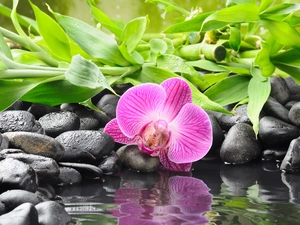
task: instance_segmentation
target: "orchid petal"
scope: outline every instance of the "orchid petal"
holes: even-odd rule
[[[148,83],[146,84],[142,84],[138,86],[133,87],[127,90],[121,97],[118,103],[116,112],[116,116],[118,119],[118,123],[122,132],[127,136],[131,138],[138,134],[144,125],[152,120],[158,120],[158,113],[160,110],[160,108],[164,101],[166,96],[164,89],[160,85]]]
[[[210,120],[206,112],[202,109],[194,104],[189,103],[183,106],[183,107],[175,119],[169,124],[170,129],[172,132],[168,154],[168,159],[176,163],[187,163],[196,161],[200,159],[206,155],[210,148],[212,144],[212,129]]]
[[[117,120],[118,119],[114,119],[110,121],[105,125],[104,132],[110,135],[114,140],[116,142],[124,144],[135,144],[136,142],[137,141],[133,138],[129,138],[123,134],[119,127]]]
[[[166,117],[165,119],[167,122],[171,122],[176,116],[184,105],[192,102],[192,95],[191,90],[189,86],[183,79],[177,78],[171,78],[161,83],[161,86],[165,89],[166,93],[166,100],[163,107],[161,114],[161,116]]]
[[[168,151],[166,149],[162,149],[159,153],[159,158],[161,163],[166,169],[176,171],[189,171],[191,169],[192,163],[185,163],[181,164],[175,163],[169,160],[168,155]]]

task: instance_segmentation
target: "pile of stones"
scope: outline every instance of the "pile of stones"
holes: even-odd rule
[[[96,179],[101,180],[108,176],[120,173],[123,166],[137,171],[148,172],[157,170],[160,166],[159,160],[149,156],[141,151],[135,146],[122,146],[116,143],[110,136],[103,132],[104,125],[116,116],[116,108],[119,98],[105,90],[93,98],[93,102],[103,113],[91,110],[79,104],[64,104],[54,107],[44,105],[27,103],[18,101],[8,109],[0,113],[0,224],[56,225],[73,223],[72,217],[64,210],[64,203],[60,197],[56,195],[54,187],[78,184],[87,179]],[[258,137],[256,137],[247,114],[247,104],[238,106],[234,111],[234,115],[208,112],[213,128],[213,144],[210,151],[204,159],[220,159],[226,163],[237,164],[244,164],[256,160],[271,160],[280,162],[280,170],[291,172],[298,172],[300,164],[300,87],[291,78],[271,77],[272,88],[271,95],[262,110]],[[116,87],[115,89],[121,95],[129,86]],[[230,111],[234,106],[226,106]]]

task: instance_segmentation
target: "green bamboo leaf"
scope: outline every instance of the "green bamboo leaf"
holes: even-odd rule
[[[32,31],[37,34],[38,34],[38,30],[37,26],[36,21],[28,17],[20,15],[17,14],[17,20],[19,21],[20,25],[26,28],[29,28],[30,26],[31,31]],[[6,16],[6,17],[10,17],[12,11],[11,9],[7,7],[2,4],[0,4],[0,14]]]
[[[275,20],[262,19],[261,21],[264,27],[268,29],[275,40],[284,45],[294,47],[299,47],[300,45],[300,35],[297,30],[289,25],[289,24],[285,22],[273,21]]]
[[[262,76],[267,77],[272,75],[275,70],[275,67],[270,60],[270,47],[267,43],[263,42],[261,42],[262,49],[261,47],[261,49],[257,55],[255,59],[255,64],[259,66],[261,70]]]
[[[230,29],[230,33],[229,42],[230,46],[233,50],[238,51],[240,47],[241,43],[241,34],[239,29],[235,27],[231,26]]]
[[[59,26],[59,24],[48,15],[42,11],[35,5],[31,2],[30,3],[32,8],[34,12],[36,19],[40,35],[42,36],[48,48],[53,55],[57,58],[65,61],[70,62],[72,57],[70,51],[70,47],[68,38],[66,34],[63,29]]]
[[[260,20],[258,12],[259,12],[259,7],[255,4],[239,4],[241,5],[236,5],[226,8],[217,11],[206,18],[203,23],[201,31],[205,31],[217,29],[221,28],[228,24],[232,23],[236,23],[251,22],[258,21]]]
[[[183,77],[176,75],[176,74],[164,69],[151,66],[144,66],[141,72],[140,73],[136,73],[131,77],[132,76],[125,77],[129,80],[130,80],[136,84],[140,83],[138,82],[144,83],[149,82],[156,83],[160,83],[167,79],[174,77]],[[199,91],[193,84],[186,80],[189,84],[192,91],[192,97],[193,103],[201,107],[206,110],[217,111],[217,112],[226,113],[230,113],[221,106],[207,98],[204,94]]]
[[[269,8],[260,14],[260,17],[263,18],[267,18],[272,19],[278,17],[276,16],[281,16],[283,17],[288,16],[288,15],[297,11],[300,10],[300,4],[294,3],[282,3],[284,4],[279,4]]]
[[[205,19],[213,13],[214,12],[208,12],[206,13],[202,13],[192,18],[192,19],[177,23],[176,24],[171,26],[164,30],[164,33],[173,33],[192,32],[199,32]]]
[[[248,96],[247,88],[249,83],[249,80],[252,78],[249,76],[242,76],[234,75],[222,80],[211,87],[206,91],[204,93],[209,99],[223,106],[226,105],[238,102],[244,99]]]
[[[0,111],[4,110],[10,106],[19,99],[25,94],[39,84],[38,82],[30,82],[23,80],[16,80],[18,79],[10,80],[6,80],[0,79],[0,84],[1,88],[0,95],[1,100],[0,105]]]
[[[234,5],[243,4],[256,4],[256,0],[227,0],[226,3],[226,7],[229,7]]]
[[[64,103],[74,103],[83,102],[95,95],[101,91],[101,89],[92,89],[84,87],[75,86],[66,80],[59,80],[55,81],[42,83],[34,88],[28,91],[25,95],[21,97],[21,100],[29,102],[36,103],[44,104],[52,106],[58,105]]]
[[[248,91],[249,99],[247,110],[248,116],[253,125],[253,129],[256,135],[258,134],[259,128],[259,116],[262,109],[264,105],[268,98],[271,91],[271,86],[269,78],[265,81],[261,81],[254,78],[252,78],[249,83],[248,87]]]
[[[100,89],[98,88],[104,89],[106,88],[112,90],[110,86],[107,82],[105,77],[94,63],[85,59],[79,55],[77,55],[72,58],[72,61],[69,68],[68,69],[65,74],[66,79],[72,84],[80,87],[84,87],[92,89]]]
[[[108,17],[105,13],[95,6],[91,4],[89,4],[91,11],[91,13],[95,20],[99,22],[101,25],[109,30],[114,34],[117,36],[115,37],[121,38],[122,30],[112,19]]]
[[[181,58],[177,56],[173,55],[169,55],[165,54],[167,55],[162,55],[157,58],[157,67],[162,68],[169,71],[177,73],[180,73],[187,74],[192,77],[195,77],[203,81],[204,81],[204,79],[200,73],[196,71],[193,67],[185,63],[185,61]]]
[[[262,12],[269,8],[276,0],[261,0],[259,10],[259,12]]]
[[[2,53],[8,58],[12,60],[13,58],[12,54],[9,47],[8,46],[2,34],[0,32],[0,52],[4,52]]]
[[[224,79],[229,76],[229,70],[228,72],[212,73],[205,74],[203,75],[204,79],[204,80],[203,84],[199,85],[198,83],[198,85],[201,90],[204,90],[208,88],[214,84]]]
[[[123,66],[129,65],[122,55],[114,38],[82,21],[72,17],[62,15],[58,13],[53,13],[58,22],[63,28],[69,37],[73,39],[80,47],[92,57],[97,59],[104,63],[112,65],[113,64],[117,64]]]
[[[208,60],[202,59],[201,60],[191,61],[186,61],[186,64],[200,69],[213,72],[217,72],[228,71],[227,69],[220,66],[216,63]]]
[[[134,19],[127,23],[122,32],[121,39],[123,41],[119,48],[121,52],[126,59],[133,64],[143,64],[144,62],[143,58],[135,49],[137,46],[141,41],[146,29],[147,29],[149,22],[149,21],[148,17],[139,17]]]

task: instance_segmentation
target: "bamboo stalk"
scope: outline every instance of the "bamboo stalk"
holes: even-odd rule
[[[176,53],[176,54],[181,57],[188,60],[196,60],[203,59],[212,60],[218,62],[224,60],[226,56],[226,49],[222,45],[218,45],[208,44],[203,42],[203,43],[196,44],[184,46],[180,47]]]

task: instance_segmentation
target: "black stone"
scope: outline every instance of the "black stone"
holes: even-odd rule
[[[206,158],[215,157],[219,156],[219,151],[222,144],[225,138],[225,136],[222,129],[219,124],[215,116],[211,114],[208,114],[209,116],[212,127],[213,133],[213,142],[211,147],[209,151],[205,157]]]
[[[9,140],[6,136],[2,136],[0,133],[1,139],[0,146],[0,150],[3,149],[7,149],[9,146]]]
[[[38,214],[38,220],[40,225],[62,225],[69,224],[72,220],[71,216],[67,213],[63,206],[54,201],[45,201],[35,206],[37,210]]]
[[[251,161],[259,157],[262,151],[260,143],[256,138],[255,134],[252,128],[249,124],[241,123],[235,125],[229,130],[227,135],[221,147],[220,152],[220,156],[223,161],[228,163],[237,164],[243,164]]]
[[[23,190],[19,190],[15,189],[17,190],[11,190],[4,192],[0,195],[0,201],[3,202],[9,211],[12,210],[20,205],[24,203],[30,203],[34,205],[36,205],[44,201],[44,200],[41,196],[31,192]]]
[[[157,170],[160,166],[160,162],[158,158],[159,157],[153,157],[146,153],[142,151],[135,145],[127,145],[122,147],[117,150],[117,154],[118,154],[122,164],[123,165],[128,168],[136,171],[143,172],[152,172]]]
[[[71,185],[79,183],[82,181],[82,177],[80,173],[75,169],[68,167],[60,167],[60,171],[58,183],[60,185]]]
[[[106,114],[111,119],[116,117],[116,109],[119,99],[119,97],[113,94],[107,94],[103,96],[97,104],[96,106]]]
[[[289,89],[289,91],[291,95],[300,94],[300,87],[295,81],[292,77],[289,77],[285,78],[285,81]]]
[[[28,165],[20,161],[11,158],[7,158],[0,161],[0,191],[3,191],[15,188],[18,189],[23,189],[32,192],[36,191],[38,186],[36,178],[37,178],[36,172]]]
[[[263,159],[268,161],[271,160],[269,161],[283,160],[283,159],[285,156],[287,152],[286,150],[275,150],[267,149],[263,151],[262,156]]]
[[[294,104],[298,102],[298,101],[293,100],[288,102],[284,105],[287,110],[290,110]]]
[[[28,112],[32,113],[37,120],[41,117],[47,114],[54,112],[59,112],[60,110],[60,108],[58,107],[48,106],[48,105],[33,103],[35,104],[33,104],[28,108]]]
[[[285,122],[273,117],[267,116],[263,117],[260,121],[259,130],[259,138],[262,142],[265,147],[267,148],[271,148],[288,147],[289,143],[300,135],[300,130],[295,126]]]
[[[116,174],[120,172],[122,168],[121,160],[120,159],[118,155],[114,152],[112,152],[112,154],[104,158],[104,159],[100,164],[98,167],[102,170],[105,175]]]
[[[295,126],[300,127],[300,102],[298,102],[294,104],[291,108],[288,114],[288,116],[290,120]]]
[[[266,116],[272,116],[276,118],[286,122],[288,123],[290,122],[288,114],[289,114],[289,111],[275,99],[271,97],[269,97],[265,104],[263,108],[264,113],[265,111]]]
[[[38,214],[36,208],[30,203],[24,203],[14,209],[10,212],[1,216],[0,217],[0,224],[3,225],[40,225],[38,221]]]
[[[288,102],[290,97],[290,93],[289,88],[287,84],[283,78],[278,76],[273,76],[270,78],[271,86],[271,91],[270,96],[271,96],[276,99],[279,103],[283,105],[287,103]]]
[[[55,137],[59,135],[64,132],[72,130],[78,130],[80,127],[80,120],[78,116],[74,113],[66,111],[61,111],[63,112],[53,112],[45,115],[40,118],[39,121],[42,127],[44,128],[45,132],[48,136]]]
[[[105,133],[100,131],[83,130],[71,131],[65,132],[55,138],[64,146],[65,152],[64,156],[61,161],[80,162],[86,162],[90,163],[101,159],[105,156],[111,153],[114,149],[115,144],[113,138],[109,135]]]
[[[6,207],[4,203],[0,202],[0,216],[6,213],[7,211]]]
[[[10,147],[22,149],[25,152],[31,154],[41,155],[42,156],[49,157],[57,161],[61,159],[63,157],[64,153],[64,147],[55,139],[46,135],[44,135],[36,133],[28,132],[8,132],[4,134],[4,135],[8,137],[10,143]]]
[[[98,179],[103,177],[103,171],[99,168],[96,166],[88,164],[82,163],[74,163],[64,162],[60,162],[59,165],[63,167],[69,167],[74,169],[78,171],[79,171],[82,176],[87,178]]]
[[[79,130],[96,130],[98,129],[106,123],[102,121],[106,121],[108,117],[106,117],[106,119],[102,117],[97,115],[94,110],[89,109],[86,107],[82,105],[76,104],[62,104],[61,107],[61,109],[65,111],[69,111],[74,113],[79,117],[80,121],[80,125]]]
[[[43,181],[44,180],[48,182],[53,182],[57,180],[58,178],[59,172],[59,168],[55,160],[54,160],[50,158],[32,154],[20,153],[8,153],[3,156],[6,158],[12,158],[23,162],[30,166],[34,169],[38,176],[39,180]]]
[[[234,115],[228,114],[222,114],[218,119],[220,127],[224,130],[227,131],[233,126],[236,124],[240,123],[244,123],[251,124],[250,120],[247,113],[247,104],[245,104],[237,107],[234,112]]]
[[[295,138],[297,139],[292,140],[290,144],[286,154],[281,164],[280,169],[289,172],[299,172],[300,170],[300,138]]]
[[[44,132],[40,124],[31,113],[26,111],[20,110],[10,110],[6,111],[0,112],[0,133],[2,133],[14,131],[21,131],[34,132],[43,133]]]

